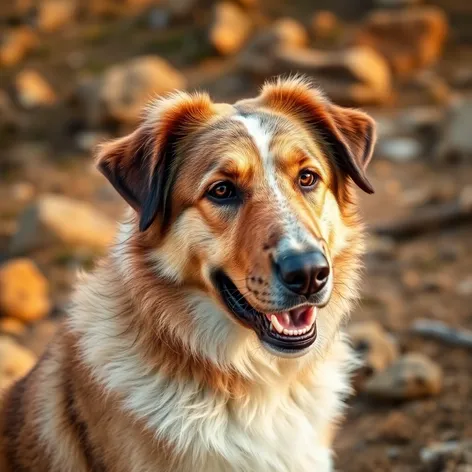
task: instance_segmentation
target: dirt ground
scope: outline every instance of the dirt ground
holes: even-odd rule
[[[445,161],[434,159],[430,154],[406,161],[389,159],[378,151],[368,171],[377,192],[371,196],[361,195],[361,209],[371,234],[360,303],[352,315],[352,322],[376,320],[397,340],[401,352],[421,352],[441,366],[443,379],[443,389],[437,396],[399,401],[380,401],[369,396],[360,388],[350,401],[347,417],[338,434],[335,445],[337,469],[348,472],[442,472],[467,472],[472,470],[472,458],[425,464],[421,451],[433,443],[472,439],[472,350],[412,334],[411,328],[416,319],[439,320],[454,328],[472,331],[472,220],[440,224],[437,228],[404,238],[375,236],[376,229],[386,223],[391,224],[455,200],[472,182],[472,155]],[[132,17],[126,20],[83,20],[61,34],[45,34],[39,49],[22,63],[9,68],[0,68],[0,88],[13,96],[12,80],[25,64],[43,73],[60,97],[60,103],[52,109],[23,110],[14,99],[22,125],[16,130],[0,130],[0,263],[10,259],[9,244],[18,226],[18,215],[41,195],[47,193],[65,195],[78,200],[87,201],[113,219],[119,218],[125,206],[93,166],[91,152],[79,149],[75,140],[79,131],[90,131],[90,126],[75,106],[73,91],[77,76],[100,73],[113,63],[144,53],[159,52],[182,70],[192,86],[206,84],[219,99],[231,99],[251,94],[257,85],[243,74],[224,75],[227,70],[235,71],[232,58],[207,57],[209,50],[192,45],[201,37],[203,27],[197,21],[189,25],[180,24],[168,30],[153,32]],[[79,250],[54,246],[29,253],[49,281],[54,308],[48,318],[26,328],[17,340],[39,355],[65,312],[68,298],[78,269],[90,270],[99,254],[94,250]],[[472,25],[472,12],[461,15],[460,7],[468,4],[457,1],[449,5],[454,23],[446,52],[435,70],[449,85],[461,70],[472,71],[472,50],[467,33]],[[396,103],[380,108],[369,108],[375,117],[382,115],[395,122],[396,113],[424,105],[424,95],[398,85]],[[119,134],[124,128],[108,124],[99,131],[109,135]],[[4,28],[13,21],[4,10]],[[291,6],[289,10],[295,16],[303,10]],[[79,66],[71,67],[74,57]]]

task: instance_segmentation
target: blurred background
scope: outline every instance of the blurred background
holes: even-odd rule
[[[365,108],[378,121],[379,141],[369,173],[376,189],[375,196],[361,196],[363,210],[370,231],[362,298],[349,327],[355,347],[367,362],[355,379],[356,393],[336,443],[337,465],[341,471],[369,472],[395,471],[472,472],[472,2],[468,0],[227,0],[0,0],[0,389],[22,375],[43,351],[62,317],[78,268],[89,270],[113,237],[116,222],[125,205],[94,168],[91,158],[95,144],[133,129],[148,98],[176,89],[207,89],[216,100],[231,101],[255,94],[263,81],[274,75],[301,72],[313,77],[336,103]]]

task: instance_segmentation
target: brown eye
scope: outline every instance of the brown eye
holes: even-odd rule
[[[209,197],[213,200],[217,201],[220,203],[228,203],[237,199],[237,194],[236,189],[233,183],[229,181],[222,181],[216,183],[209,189],[207,193]]]
[[[312,171],[308,170],[304,170],[300,173],[299,178],[299,186],[305,189],[310,189],[314,187],[318,181],[319,180],[319,176],[315,173]]]

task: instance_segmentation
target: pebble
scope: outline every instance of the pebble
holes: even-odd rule
[[[13,259],[0,266],[0,311],[5,317],[13,318],[26,323],[32,322],[43,318],[50,312],[51,306],[49,299],[49,285],[47,280],[34,263],[34,262],[28,259]],[[12,326],[10,321],[10,329]]]
[[[13,383],[25,375],[34,365],[36,361],[36,357],[28,350],[20,345],[10,338],[5,336],[0,336],[0,390],[7,388]]]
[[[27,252],[57,244],[74,247],[78,246],[105,250],[113,240],[115,234],[116,224],[105,215],[88,203],[72,199],[68,197],[51,194],[43,194],[34,203],[26,208],[19,219],[17,232],[13,236],[10,245],[10,251],[15,254],[23,254]]]
[[[0,333],[5,334],[11,335],[15,337],[21,336],[25,330],[25,324],[17,318],[9,317],[2,317],[0,320]]]
[[[393,363],[399,354],[398,346],[393,337],[388,334],[378,322],[371,321],[352,323],[348,326],[347,331],[353,346],[360,356],[363,362],[366,373],[371,375],[375,373],[383,371]]]
[[[428,470],[434,471],[438,470],[450,472],[457,471],[458,465],[472,467],[472,440],[465,440],[463,441],[450,441],[439,443],[434,443],[424,448],[420,451],[420,455],[422,462],[430,467]],[[444,464],[449,464],[450,468],[442,468]]]
[[[224,55],[232,55],[239,51],[249,37],[252,29],[252,23],[250,18],[241,8],[234,4],[229,2],[222,2],[215,5],[213,23],[209,32],[209,41],[219,54]]]
[[[23,107],[29,109],[37,107],[42,107],[54,105],[57,101],[57,96],[49,83],[37,72],[33,70],[24,70],[18,74],[15,80],[15,84],[19,102],[20,102]]]
[[[378,433],[379,438],[388,442],[397,444],[401,444],[409,442],[414,437],[416,425],[406,414],[400,411],[392,411],[383,422],[380,426]]]
[[[373,398],[393,400],[406,400],[438,395],[441,391],[443,378],[441,368],[434,362],[427,357],[420,353],[409,353],[398,359],[389,367],[385,370],[378,373],[369,379],[365,386],[365,392]]]

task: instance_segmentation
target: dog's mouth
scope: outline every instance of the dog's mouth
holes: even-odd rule
[[[229,312],[244,325],[254,330],[265,347],[270,351],[278,355],[297,357],[304,354],[316,339],[317,335],[316,325],[317,307],[310,305],[300,306],[289,310],[269,313],[264,313],[257,310],[250,304],[229,277],[222,271],[216,271],[213,275],[213,282]]]

